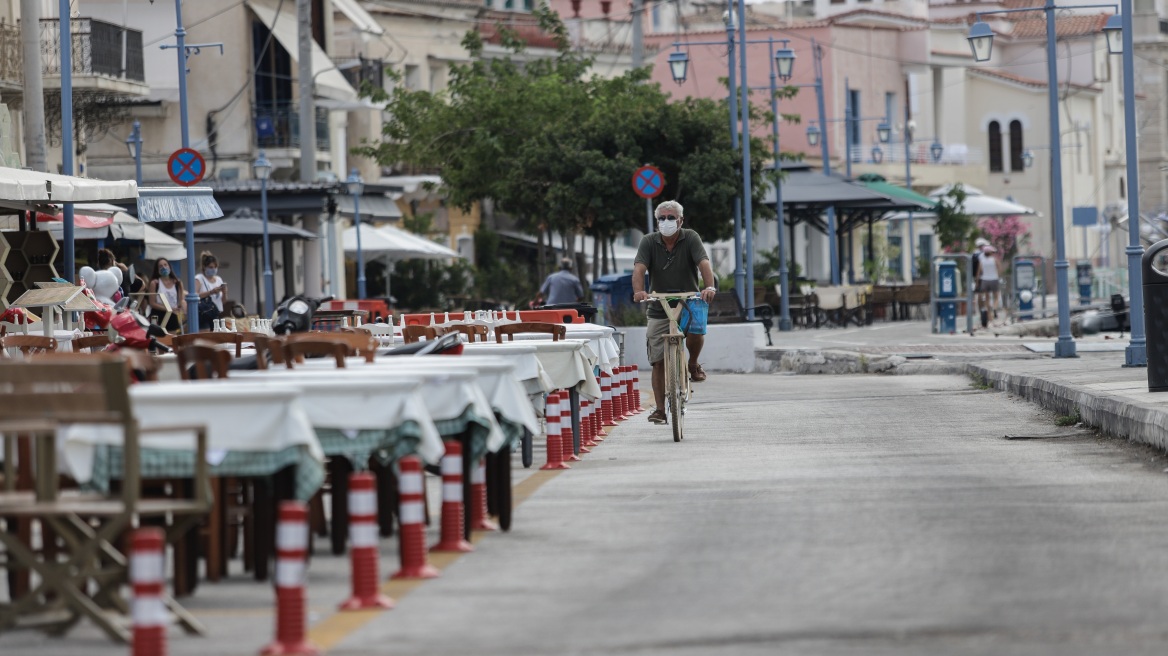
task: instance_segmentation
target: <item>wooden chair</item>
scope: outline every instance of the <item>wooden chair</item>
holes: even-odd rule
[[[71,340],[71,344],[73,352],[88,352],[87,349],[96,349],[91,352],[99,352],[111,343],[108,335],[104,334],[97,334],[91,336],[75,338]]]
[[[373,362],[376,352],[380,345],[377,339],[368,331],[347,329],[334,332],[323,332],[293,333],[284,338],[286,342],[310,341],[326,341],[340,343],[345,345],[350,356],[362,356],[368,362]]]
[[[438,334],[436,328],[429,326],[422,326],[408,325],[402,329],[403,340],[407,344],[419,342],[424,337],[427,341],[431,341],[437,338]]]
[[[190,369],[193,365],[196,379],[204,380],[215,377],[220,378],[226,378],[231,359],[230,354],[211,343],[194,340],[176,349],[176,353],[181,376],[183,380],[191,380]]]
[[[514,339],[514,335],[520,333],[544,333],[551,334],[554,342],[566,337],[566,327],[562,324],[557,324],[537,322],[519,322],[495,327],[495,335],[497,343],[503,343],[506,335],[512,342]]]
[[[200,341],[212,344],[235,344],[235,358],[241,357],[243,339],[241,333],[233,332],[200,332],[198,333],[172,336],[171,341],[174,348],[179,349],[196,341]]]
[[[283,359],[288,369],[294,368],[294,362],[302,362],[304,356],[311,356],[334,357],[337,368],[346,368],[345,359],[350,351],[346,343],[337,341],[301,339],[297,341],[286,342],[283,345]]]
[[[253,343],[255,347],[257,368],[263,370],[268,369],[269,357],[272,364],[284,364],[283,351],[283,340],[260,333],[242,333],[244,341]]]
[[[461,323],[457,324],[452,324],[446,327],[444,333],[455,332],[459,332],[467,336],[468,342],[473,343],[477,341],[486,342],[488,338],[488,330],[486,326],[481,324],[466,324]]]
[[[18,349],[25,357],[40,353],[48,353],[56,351],[58,347],[57,339],[51,337],[32,335],[7,335],[0,338],[0,350],[5,352],[12,348]]]
[[[38,558],[17,532],[0,531],[9,564],[32,570],[39,579],[38,588],[0,608],[0,630],[18,625],[21,619],[45,609],[45,600],[65,611],[65,616],[52,625],[60,631],[88,617],[112,639],[128,643],[130,636],[125,619],[111,617],[110,610],[126,613],[126,603],[118,597],[118,588],[126,578],[127,559],[115,546],[136,517],[170,518],[168,541],[182,534],[212,507],[206,460],[206,431],[200,426],[160,426],[151,431],[185,430],[195,433],[193,456],[193,494],[190,499],[142,498],[141,476],[140,427],[131,410],[128,371],[123,359],[113,354],[44,354],[22,362],[0,362],[0,436],[4,444],[5,489],[0,492],[0,518],[37,521],[63,539],[68,548],[63,560]],[[55,433],[59,425],[72,423],[113,425],[121,429],[122,478],[120,492],[103,494],[59,490]],[[23,437],[35,444],[33,491],[23,492],[14,489],[13,441]],[[164,602],[188,631],[200,631],[198,622],[166,595]]]

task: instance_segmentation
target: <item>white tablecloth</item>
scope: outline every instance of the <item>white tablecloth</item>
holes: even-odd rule
[[[490,433],[487,440],[487,450],[495,451],[502,447],[506,439],[494,417],[494,412],[478,381],[479,373],[474,367],[458,366],[457,357],[441,356],[451,362],[425,360],[425,365],[420,358],[394,357],[367,363],[361,358],[349,358],[345,369],[336,369],[332,359],[309,359],[291,371],[299,374],[375,382],[381,380],[422,379],[421,395],[433,421],[438,422],[458,419],[469,408],[481,419],[490,422]],[[272,372],[289,370],[276,368]]]
[[[304,447],[315,460],[323,463],[324,457],[311,422],[300,401],[301,387],[270,383],[260,386],[243,382],[217,381],[196,381],[184,383],[159,383],[136,385],[130,388],[131,405],[142,429],[174,425],[202,425],[206,427],[208,439],[208,460],[214,464],[228,451],[278,452],[291,447]],[[76,424],[62,428],[58,435],[63,466],[80,483],[89,482],[92,473],[94,449],[99,444],[120,445],[124,439],[120,427]],[[162,433],[149,432],[141,434],[140,445],[143,449],[194,450],[194,441],[191,433],[178,431]]]
[[[538,347],[531,345],[510,343],[501,345],[493,343],[464,344],[463,355],[467,357],[478,356],[505,357],[515,365],[514,375],[522,383],[527,394],[546,393],[556,388],[538,357]]]
[[[515,373],[516,363],[509,357],[464,355],[457,358],[458,365],[475,367],[479,374],[479,383],[493,408],[509,421],[522,426],[534,434],[539,434],[541,426],[533,407],[528,398],[528,393]],[[436,355],[416,358],[420,367],[430,367],[429,362],[437,358],[450,359],[448,356]]]
[[[619,364],[619,349],[615,341],[611,336],[612,329],[597,329],[593,330],[569,329],[567,333],[567,340],[583,340],[587,341],[590,357],[605,372],[612,373],[613,368]],[[525,343],[529,341],[551,341],[551,336],[546,334],[532,333],[525,333],[514,336],[517,341],[521,341]]]
[[[594,374],[593,368],[598,362],[586,340],[568,340],[553,341],[549,338],[544,340],[526,340],[519,342],[523,345],[536,347],[536,355],[552,383],[553,389],[564,389],[575,388],[584,396],[591,399],[600,398],[601,390]],[[474,345],[469,352],[464,346],[464,353],[479,355],[492,355],[491,349],[504,350],[515,343],[509,342],[501,345],[488,343]]]
[[[314,427],[347,430],[386,430],[395,428],[408,421],[416,422],[422,433],[418,454],[428,463],[438,463],[444,452],[443,443],[428,409],[422,392],[423,378],[419,376],[382,380],[373,385],[367,380],[345,378],[340,372],[335,376],[322,376],[320,370],[311,370],[278,368],[264,371],[235,371],[233,381],[251,382],[256,385],[268,385],[271,381],[294,384],[302,389],[301,404]]]

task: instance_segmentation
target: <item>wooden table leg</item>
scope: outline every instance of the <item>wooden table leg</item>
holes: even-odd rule
[[[227,508],[227,480],[220,477],[211,477],[210,482],[213,498],[210,513],[206,519],[207,527],[206,576],[208,581],[217,582],[226,574],[226,564]]]

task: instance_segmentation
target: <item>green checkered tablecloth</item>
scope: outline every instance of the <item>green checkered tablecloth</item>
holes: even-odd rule
[[[316,434],[324,453],[328,456],[346,457],[358,470],[364,470],[371,456],[384,465],[395,462],[401,457],[417,453],[423,436],[421,425],[409,419],[393,429],[374,430],[366,429],[357,431],[353,434],[338,429],[316,428]]]
[[[473,407],[468,406],[458,417],[433,421],[439,433],[444,439],[456,437],[469,431],[470,435],[470,457],[474,463],[488,452],[487,444],[491,429],[491,419],[487,417],[482,417],[476,413]]]
[[[298,500],[305,501],[311,498],[324,482],[325,474],[323,463],[316,460],[305,446],[296,446],[277,451],[229,451],[222,461],[209,467],[210,475],[218,477],[253,477],[273,475],[291,464],[296,466],[295,485],[295,495]],[[142,478],[188,478],[194,475],[194,450],[142,449],[140,454]],[[108,491],[111,480],[121,479],[123,472],[123,458],[121,446],[113,445],[95,445],[92,476],[87,486],[102,491]]]
[[[524,434],[525,428],[522,424],[514,422],[506,418],[496,409],[496,419],[506,439],[504,445],[500,448],[499,452],[508,453],[517,448]]]

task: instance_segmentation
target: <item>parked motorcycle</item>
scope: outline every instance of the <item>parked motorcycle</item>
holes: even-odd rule
[[[141,382],[149,378],[148,370],[153,368],[148,361],[150,354],[169,353],[170,349],[159,342],[157,338],[169,335],[164,328],[151,322],[145,317],[137,312],[135,305],[131,303],[129,297],[125,297],[113,306],[108,329],[112,343],[104,349],[105,352],[121,354],[131,362],[131,377],[134,382]]]

